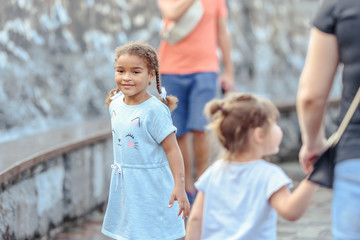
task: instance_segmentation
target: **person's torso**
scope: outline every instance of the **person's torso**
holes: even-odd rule
[[[342,92],[338,122],[340,124],[346,113],[360,85],[360,5],[360,1],[356,0],[328,0],[323,2],[323,3],[314,19],[314,25],[323,31],[336,35],[339,49],[340,61],[343,65],[342,80]],[[341,161],[350,158],[360,157],[360,108],[358,107],[347,128],[339,144],[337,152],[337,161]]]
[[[177,129],[172,124],[170,114],[166,114],[167,110],[165,105],[153,97],[138,105],[134,106],[126,105],[123,101],[123,97],[121,96],[115,99],[114,99],[110,106],[111,116],[111,122],[113,138],[113,149],[116,162],[122,165],[154,165],[167,163],[166,155],[161,145],[161,141],[169,134]],[[160,124],[160,126],[156,126],[156,124]]]
[[[201,0],[204,11],[203,15],[199,23],[191,33],[181,41],[174,45],[169,44],[163,40],[159,47],[160,74],[189,74],[199,72],[217,72],[219,68],[219,64],[217,52],[218,19],[226,16],[227,12],[226,6],[224,0]]]

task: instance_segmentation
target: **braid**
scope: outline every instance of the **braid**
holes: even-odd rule
[[[118,94],[119,90],[118,88],[115,88],[111,90],[108,95],[105,101],[105,106],[108,107],[109,107],[110,104],[112,100],[111,101],[111,97],[113,97],[117,92]]]
[[[158,70],[155,70],[156,83],[156,87],[159,94],[163,93],[162,92],[161,87],[161,82],[160,75]]]
[[[178,98],[174,96],[168,94],[164,100],[162,97],[159,97],[159,100],[165,104],[171,110],[169,111],[173,111],[177,106]],[[156,87],[159,94],[163,93],[162,92],[161,87],[161,80],[159,72],[157,67],[157,69],[155,71],[156,83]]]

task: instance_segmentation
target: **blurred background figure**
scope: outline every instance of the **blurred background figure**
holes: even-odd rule
[[[341,98],[339,122],[343,119],[360,85],[360,31],[354,31],[360,28],[360,2],[356,0],[339,1],[335,0],[328,0],[323,2],[317,13],[313,22],[306,62],[301,76],[297,99],[297,108],[301,132],[302,144],[299,155],[299,160],[305,172],[309,172],[313,163],[312,160],[321,154],[326,147],[326,139],[323,121],[326,110],[327,101],[339,63],[343,63],[342,82],[342,94]],[[338,144],[337,149],[332,210],[332,232],[334,239],[360,239],[360,179],[358,175],[360,171],[360,112],[358,107]]]
[[[162,81],[169,94],[175,95],[179,99],[178,108],[172,113],[174,124],[177,128],[177,138],[183,155],[185,166],[185,176],[186,190],[191,204],[196,194],[194,186],[194,178],[198,178],[208,165],[209,155],[209,141],[204,129],[207,122],[203,112],[204,105],[216,96],[217,90],[219,86],[226,92],[234,89],[234,76],[233,63],[231,57],[231,41],[229,32],[227,26],[227,9],[225,0],[201,0],[204,12],[200,21],[190,34],[178,43],[172,45],[164,40],[160,43],[159,49],[160,73],[162,76]],[[194,2],[194,0],[158,0],[159,7],[162,14],[165,27],[169,22],[178,20]],[[221,52],[224,73],[218,78],[219,68],[219,59],[217,53],[219,47]],[[196,166],[196,171],[193,170],[192,155],[193,152]],[[191,141],[193,135],[193,145]]]

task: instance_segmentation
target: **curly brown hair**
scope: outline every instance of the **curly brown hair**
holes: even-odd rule
[[[115,49],[115,53],[114,68],[118,58],[122,55],[127,54],[134,55],[143,59],[146,64],[148,68],[149,72],[153,70],[155,71],[156,84],[156,88],[159,94],[163,93],[162,92],[161,85],[161,80],[159,72],[159,62],[157,53],[155,49],[147,43],[143,41],[133,41],[120,46]],[[177,106],[178,99],[174,96],[168,95],[165,100],[159,96],[159,100],[166,104],[172,112]],[[105,104],[108,108],[111,102],[111,97],[120,90],[116,88],[110,91],[108,96],[105,101]]]
[[[232,93],[222,100],[216,99],[212,100],[206,104],[204,111],[210,121],[208,128],[214,131],[224,148],[228,151],[227,155],[234,155],[243,151],[248,147],[248,139],[250,130],[255,128],[260,127],[266,130],[270,125],[271,121],[277,121],[280,115],[278,110],[272,102],[266,99],[247,93]]]

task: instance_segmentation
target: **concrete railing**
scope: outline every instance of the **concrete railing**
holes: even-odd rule
[[[110,166],[113,160],[112,154],[111,131],[108,119],[101,119],[30,136],[11,142],[0,144],[0,239],[32,239],[38,236],[46,236],[50,229],[59,225],[68,219],[72,219],[82,216],[106,202],[111,170]]]
[[[14,141],[0,144],[0,239],[32,239],[38,236],[46,236],[52,228],[61,225],[64,221],[83,216],[97,207],[102,206],[106,203],[111,171],[110,166],[113,160],[113,156],[110,125],[109,120],[105,118],[75,125],[27,137]],[[275,157],[274,161],[282,161],[295,160],[300,146],[300,136],[297,117],[294,104],[277,105],[281,113],[280,125],[284,133],[284,139],[280,148],[280,153]],[[336,116],[338,101],[331,101],[330,110],[326,118],[329,131],[335,128],[332,120]],[[222,149],[212,140],[212,159],[216,158],[218,152]]]

